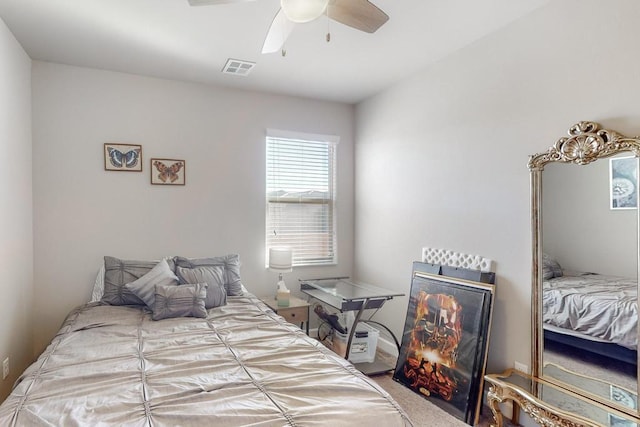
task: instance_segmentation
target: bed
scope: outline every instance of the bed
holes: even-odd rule
[[[637,365],[637,327],[638,315],[637,292],[638,283],[636,279],[625,278],[591,273],[564,272],[556,270],[553,274],[545,274],[543,285],[543,315],[545,340],[557,342],[575,347],[632,364]]]
[[[147,265],[132,276],[117,271],[120,284],[114,295],[108,266],[101,300],[81,305],[69,313],[60,330],[43,353],[18,379],[11,394],[0,406],[0,426],[74,426],[95,425],[142,426],[317,426],[321,425],[342,426],[372,425],[391,426],[412,426],[411,421],[390,395],[344,360],[307,335],[295,325],[286,322],[240,284],[221,304],[204,312],[162,317],[162,306],[176,309],[176,304],[165,302],[164,288],[171,288],[171,292],[195,292],[189,297],[180,296],[178,306],[200,305],[206,297],[202,284],[179,283],[167,286],[155,286],[155,302],[152,308],[145,304],[114,304],[106,302],[109,298],[123,298],[133,277],[146,278],[152,269]],[[223,264],[218,270],[219,288],[224,288],[229,275]]]

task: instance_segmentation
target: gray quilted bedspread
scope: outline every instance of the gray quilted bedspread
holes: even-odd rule
[[[411,426],[407,416],[387,393],[345,361],[305,334],[294,325],[287,323],[253,295],[229,298],[228,305],[210,310],[207,319],[183,318],[152,321],[150,311],[140,307],[115,306],[92,304],[81,306],[70,313],[59,332],[43,354],[19,378],[12,393],[0,407],[0,426],[326,426]]]
[[[593,274],[585,274],[576,276],[564,276],[552,279],[544,282],[543,297],[543,318],[545,323],[556,327],[570,330],[603,341],[615,343],[633,349],[637,348],[637,327],[638,315],[637,288],[638,284],[636,279],[631,279]]]

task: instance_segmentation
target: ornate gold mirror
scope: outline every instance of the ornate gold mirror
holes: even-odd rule
[[[639,418],[638,401],[638,258],[638,157],[640,153],[640,137],[627,137],[591,122],[580,122],[569,129],[568,136],[560,139],[546,152],[530,157],[533,254],[532,285],[532,375],[543,380]]]

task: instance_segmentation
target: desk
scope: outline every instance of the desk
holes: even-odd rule
[[[384,325],[380,323],[361,319],[364,309],[380,309],[386,301],[405,294],[367,284],[352,282],[347,277],[342,278],[329,278],[304,280],[300,278],[301,291],[307,295],[343,312],[348,311],[356,311],[353,325],[348,332],[348,337],[345,358],[348,358],[356,326],[360,322],[372,323],[383,328],[392,336],[399,351],[401,346],[394,334]],[[373,363],[360,363],[354,364],[358,369],[369,376],[387,372],[396,368],[376,359]]]
[[[510,369],[499,375],[486,375],[485,379],[490,385],[487,397],[488,404],[494,414],[494,422],[491,427],[504,427],[503,416],[500,409],[499,404],[508,400],[512,402],[513,408],[512,423],[518,425],[520,408],[541,426],[550,427],[575,427],[630,426],[637,427],[637,423],[623,413],[546,382],[515,370]]]

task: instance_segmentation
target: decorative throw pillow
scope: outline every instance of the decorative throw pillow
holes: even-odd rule
[[[543,260],[542,264],[543,268],[543,280],[548,280],[557,277],[562,277],[563,273],[562,269],[559,263],[554,259],[547,254],[543,252]]]
[[[207,258],[195,258],[175,257],[177,267],[190,268],[212,266],[224,266],[224,285],[228,296],[239,296],[243,295],[243,287],[240,276],[240,266],[239,255],[235,254],[226,255],[226,256]]]
[[[208,285],[207,292],[207,297],[205,303],[206,308],[214,308],[226,304],[226,289],[224,285],[224,272],[225,270],[223,266],[207,266],[188,268],[177,266],[176,272],[181,284],[205,283]]]
[[[140,278],[151,270],[158,262],[154,261],[124,260],[109,256],[104,256],[104,263],[105,268],[104,279],[104,292],[101,301],[113,305],[144,305],[144,301],[139,298],[131,291],[125,288],[126,284],[134,281]],[[175,270],[175,264],[172,259],[168,259],[167,262],[171,270]]]
[[[104,281],[105,267],[103,263],[98,272],[95,280],[91,298],[90,302],[95,302],[100,301],[104,293]]]
[[[155,285],[168,286],[177,286],[179,280],[169,266],[166,260],[161,260],[147,273],[138,279],[125,285],[125,289],[126,289],[132,292],[139,298],[152,310],[154,306],[155,296]],[[194,283],[198,282],[190,282]]]
[[[207,284],[198,283],[178,286],[164,286],[160,285],[156,286],[152,318],[155,320],[178,317],[193,317],[204,318],[208,315],[205,306],[205,301],[207,293]]]

